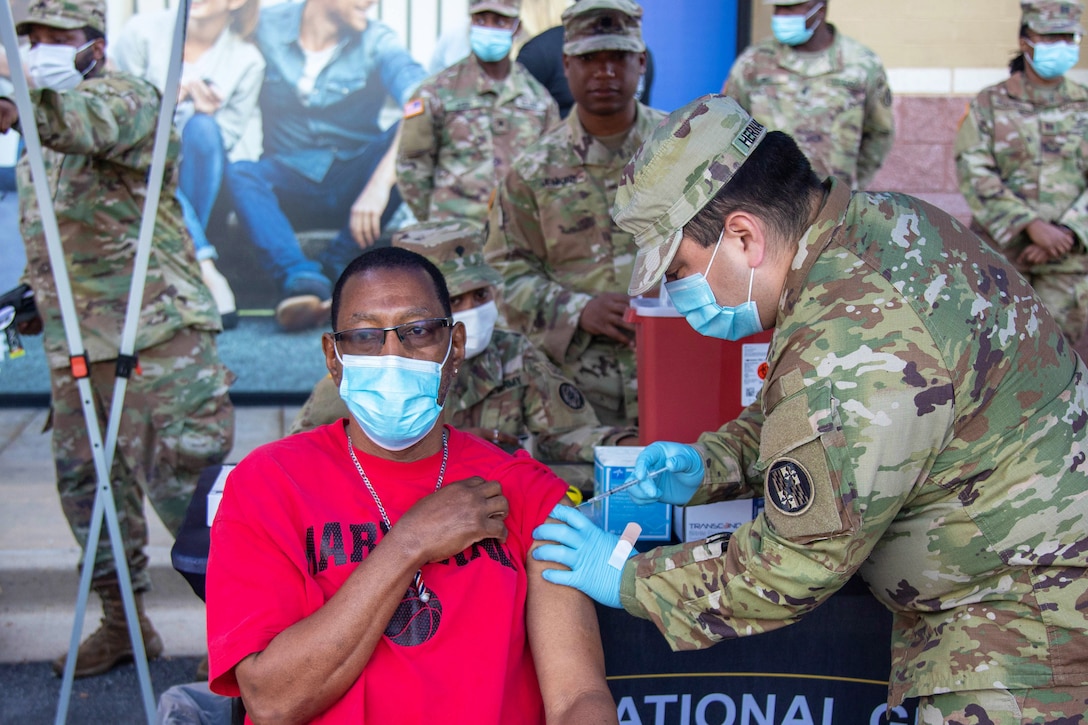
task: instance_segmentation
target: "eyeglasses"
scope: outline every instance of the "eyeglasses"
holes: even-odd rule
[[[411,352],[424,352],[445,342],[446,335],[441,331],[452,327],[454,321],[450,318],[433,318],[400,324],[396,326],[383,328],[356,328],[332,333],[334,341],[339,344],[339,348],[343,354],[369,356],[380,355],[384,346],[387,333],[393,331],[403,346]]]

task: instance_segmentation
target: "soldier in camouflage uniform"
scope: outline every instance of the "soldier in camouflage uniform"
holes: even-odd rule
[[[580,488],[592,488],[593,447],[601,445],[637,445],[637,429],[602,426],[583,396],[523,334],[492,327],[498,315],[495,300],[495,287],[502,279],[484,262],[480,249],[482,233],[467,222],[429,222],[394,234],[393,245],[424,255],[438,266],[447,280],[455,319],[466,324],[466,359],[452,383],[443,412],[445,423],[487,439],[511,451],[522,446],[522,438],[532,436],[531,451],[540,459],[553,464],[556,474]],[[318,384],[292,424],[292,434],[347,417],[349,413],[331,377],[325,377]]]
[[[105,3],[101,0],[35,0],[17,30],[30,39],[31,97],[69,275],[75,309],[86,350],[91,386],[103,433],[111,400],[161,98],[153,85],[128,74],[105,72]],[[171,533],[178,532],[201,470],[223,460],[233,442],[233,410],[227,393],[234,376],[220,363],[214,338],[221,324],[215,303],[204,283],[175,197],[177,136],[173,137],[154,234],[135,347],[140,366],[129,379],[111,478],[147,656],[161,654],[163,643],[142,611],[142,594],[150,589],[145,550],[148,533],[142,507],[145,494]],[[44,331],[44,346],[51,372],[53,445],[61,506],[81,547],[86,545],[96,487],[96,476],[79,392],[70,365],[56,289],[28,161],[24,156],[18,167],[22,233],[29,258],[25,280],[33,288],[40,318],[23,324],[24,333]],[[104,527],[93,570],[93,585],[103,602],[103,624],[79,647],[76,677],[101,673],[133,655],[107,532]],[[11,99],[0,98],[0,133],[24,123]],[[39,54],[50,46],[77,50],[65,62],[49,66]],[[53,664],[59,675],[65,665],[63,656]]]
[[[468,57],[424,81],[404,110],[397,160],[397,183],[401,194],[419,221],[455,219],[471,220],[482,226],[486,220],[488,200],[517,155],[559,120],[559,108],[546,89],[519,64],[509,58],[509,47],[496,59],[502,47],[488,40],[490,36],[511,42],[517,26],[521,0],[470,0],[472,52]]]
[[[838,175],[854,188],[867,189],[894,143],[894,125],[891,93],[882,62],[871,50],[836,30],[826,19],[828,0],[764,0],[764,4],[775,5],[773,23],[776,36],[749,47],[736,59],[721,92],[732,97],[771,128],[791,134],[819,175]],[[792,37],[786,27],[803,19],[804,32]]]
[[[640,28],[641,8],[632,0],[581,0],[564,12],[564,66],[577,104],[566,120],[524,151],[502,183],[490,215],[486,258],[504,276],[504,312],[512,328],[526,334],[586,395],[601,421],[609,425],[634,425],[637,419],[637,375],[633,344],[633,326],[623,319],[630,300],[625,292],[636,250],[631,236],[613,225],[609,213],[623,167],[664,114],[641,105],[634,97],[646,57]]]
[[[544,575],[655,623],[676,651],[785,627],[820,605],[857,572],[894,615],[889,705],[920,697],[921,722],[1021,723],[1018,707],[1029,723],[1078,722],[1088,708],[1088,466],[1088,370],[1016,269],[946,213],[906,194],[853,192],[834,176],[821,184],[788,135],[766,131],[730,98],[708,95],[675,112],[652,136],[625,172],[613,213],[640,245],[630,293],[646,292],[661,280],[694,327],[718,319],[715,336],[731,338],[761,327],[775,328],[762,395],[735,420],[689,445],[656,441],[638,456],[635,476],[666,465],[668,472],[631,490],[638,500],[698,504],[755,494],[766,497],[766,510],[731,535],[656,549],[629,559],[620,571],[605,563],[615,539],[575,513],[552,511],[578,530],[573,538],[565,524],[544,525],[533,536],[569,544],[541,546],[536,556],[566,564],[572,570]],[[693,288],[705,292],[702,304],[687,307]]]
[[[1065,77],[1062,67],[1051,67],[1044,54],[1065,44],[1072,45],[1082,32],[1080,3],[1069,0],[1040,0],[1022,3],[1023,14],[1019,40],[1021,54],[1011,62],[1011,78],[981,91],[971,104],[956,137],[955,152],[960,189],[971,207],[975,231],[1003,251],[1028,278],[1037,294],[1075,345],[1083,338],[1088,327],[1088,89]],[[1065,64],[1077,62],[1075,49]]]

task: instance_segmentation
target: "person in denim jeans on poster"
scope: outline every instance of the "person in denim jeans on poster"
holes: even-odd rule
[[[178,199],[187,229],[192,237],[203,279],[214,297],[226,330],[238,325],[235,297],[229,283],[214,263],[220,258],[206,231],[220,192],[227,162],[259,157],[260,149],[260,118],[256,108],[264,71],[264,59],[249,41],[258,20],[259,0],[197,0],[192,2],[187,21],[180,86],[174,121],[181,138],[181,158],[178,171]],[[171,8],[134,14],[120,31],[112,47],[111,61],[121,70],[151,81],[161,92],[165,90],[176,11]]]
[[[284,330],[305,329],[327,321],[332,288],[330,275],[335,276],[362,250],[375,244],[402,202],[395,188],[395,139],[400,123],[384,129],[379,118],[388,96],[403,107],[426,74],[388,27],[365,16],[376,0],[307,0],[301,3],[283,3],[262,10],[255,39],[267,63],[260,99],[263,122],[264,152],[259,162],[234,162],[227,169],[227,180],[241,222],[282,291],[275,318]],[[307,258],[295,233],[298,229],[341,228],[319,260]]]

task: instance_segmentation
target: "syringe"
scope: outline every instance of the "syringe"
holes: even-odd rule
[[[621,485],[593,497],[583,502],[576,507],[579,508],[587,506],[617,493],[624,491],[645,480],[649,480],[655,478],[661,474],[670,471],[666,465],[660,468],[650,472],[643,478],[634,478]]]

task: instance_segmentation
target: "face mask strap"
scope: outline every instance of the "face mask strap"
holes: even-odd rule
[[[452,336],[453,326],[450,326],[450,337],[448,342],[447,351],[441,363],[439,364],[440,368],[444,368],[445,364],[447,361],[452,350]]]
[[[1032,69],[1036,69],[1035,62],[1033,57],[1034,53],[1032,53],[1023,53],[1023,57],[1026,63],[1031,66]],[[1037,50],[1036,49],[1036,43],[1032,42],[1031,40],[1025,39],[1025,42],[1031,47],[1033,51]]]
[[[452,340],[453,328],[451,325],[450,330],[450,336],[446,353],[442,361],[439,365],[440,369],[440,379],[439,388],[434,402],[441,407],[444,406],[444,402],[438,399],[443,396],[442,383],[442,376],[444,373],[444,367],[449,357],[452,350]],[[446,392],[448,393],[448,388]]]
[[[74,66],[76,57],[85,50],[93,46],[96,41],[95,40],[91,40],[77,48],[73,57],[73,64]],[[92,59],[92,63],[84,70],[75,69],[86,79],[87,74],[91,72],[97,64],[97,59]]]
[[[334,337],[333,343],[334,349],[334,353],[338,361],[343,367],[344,361],[339,351],[337,346],[337,342]]]
[[[724,237],[724,225],[723,229],[718,238],[714,251],[706,269],[703,275],[706,279],[718,251],[721,243]]]
[[[807,29],[807,23],[815,14],[826,5],[822,2],[818,4],[805,15],[805,24]]]
[[[749,285],[748,292],[748,302],[750,303],[752,300],[752,293],[754,278],[754,273],[755,269],[754,266],[751,270]]]

